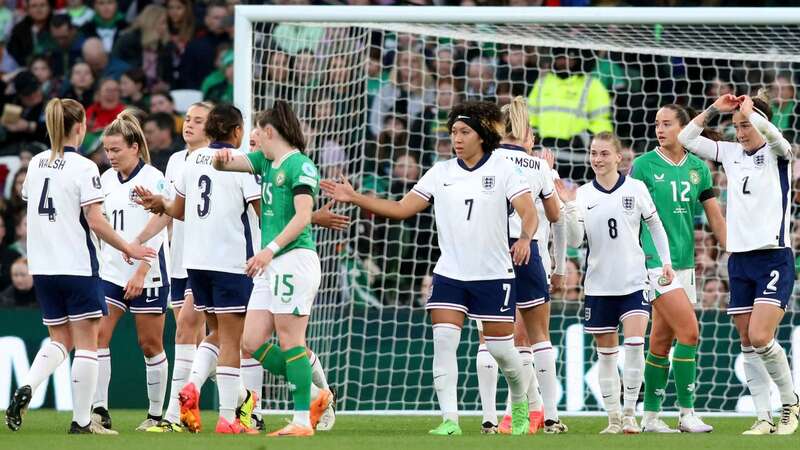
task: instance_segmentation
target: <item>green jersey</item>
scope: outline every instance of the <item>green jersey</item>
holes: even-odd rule
[[[705,200],[714,197],[712,175],[707,165],[695,155],[686,153],[680,163],[675,164],[657,148],[635,159],[630,176],[645,183],[650,193],[669,240],[671,262],[674,269],[687,269],[695,267],[694,242],[694,219],[699,213]],[[641,227],[641,241],[646,257],[646,268],[660,268],[662,265],[648,228]]]
[[[319,188],[319,174],[313,162],[299,151],[295,150],[287,154],[280,161],[273,161],[266,158],[261,151],[252,152],[247,155],[248,159],[252,165],[254,173],[261,176],[262,193],[261,204],[261,244],[263,248],[276,238],[283,230],[295,215],[294,196],[298,193],[308,193],[316,200]],[[303,248],[317,251],[310,223],[302,231],[296,239],[282,248],[274,257],[294,249]]]

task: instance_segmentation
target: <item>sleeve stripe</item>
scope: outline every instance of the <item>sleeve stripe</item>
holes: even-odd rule
[[[716,149],[715,161],[717,162],[721,162],[719,160],[719,142],[717,141],[715,141]]]
[[[175,190],[177,194],[184,198],[186,197],[186,195],[178,189],[177,185],[174,185]]]
[[[255,174],[255,169],[253,164],[249,157],[245,154],[244,156],[245,162],[246,160],[250,168],[250,172],[253,174]]]
[[[246,201],[250,202],[251,201],[262,198],[260,194],[257,195],[248,197],[246,197]]]
[[[104,198],[102,197],[99,197],[95,198],[82,202],[80,206],[85,206],[89,204],[95,203],[102,202]]]
[[[429,201],[430,201],[431,196],[419,190],[415,187],[414,189],[413,187],[411,192],[412,192],[423,198],[424,200]]]
[[[513,201],[516,198],[521,195],[526,193],[530,193],[531,191],[529,187],[526,187],[521,190],[517,192],[510,196],[509,195],[509,200]]]

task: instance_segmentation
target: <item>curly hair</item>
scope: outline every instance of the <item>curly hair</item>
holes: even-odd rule
[[[238,127],[243,127],[243,117],[241,111],[230,103],[222,103],[214,106],[209,113],[205,126],[205,134],[213,141],[226,141],[233,137],[234,130]]]
[[[449,131],[452,132],[452,128],[455,122],[460,120],[466,123],[478,133],[482,140],[481,146],[485,153],[491,153],[498,147],[501,140],[501,132],[503,129],[503,122],[504,118],[500,108],[494,103],[483,101],[467,101],[454,106],[451,110],[448,119],[447,126]],[[469,120],[462,120],[465,118]]]

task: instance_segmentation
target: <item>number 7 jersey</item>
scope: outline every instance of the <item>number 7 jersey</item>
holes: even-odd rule
[[[199,149],[191,153],[187,159],[184,171],[176,181],[175,188],[178,195],[185,197],[184,234],[184,247],[183,260],[185,269],[205,270],[239,274],[244,274],[247,259],[253,256],[258,247],[258,219],[248,202],[260,198],[260,187],[254,175],[240,172],[225,172],[214,169],[212,165],[213,157],[220,145],[213,143],[211,147]],[[240,150],[233,150],[233,155],[245,155]]]

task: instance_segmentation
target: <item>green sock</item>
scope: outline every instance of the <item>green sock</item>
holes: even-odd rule
[[[665,390],[668,378],[670,363],[668,358],[655,355],[648,351],[646,359],[644,373],[644,410],[651,412],[660,412],[665,395]]]
[[[692,346],[678,343],[673,354],[673,369],[677,392],[678,402],[679,406],[683,408],[694,408],[696,369],[696,358],[697,346]]]
[[[258,360],[264,368],[274,375],[279,376],[286,376],[286,360],[279,347],[271,343],[267,342],[260,347],[257,351],[253,353],[252,357]]]
[[[292,392],[292,396],[294,403],[294,411],[306,411],[310,410],[312,374],[310,362],[304,346],[298,346],[283,352],[286,364],[286,376],[289,387]]]

